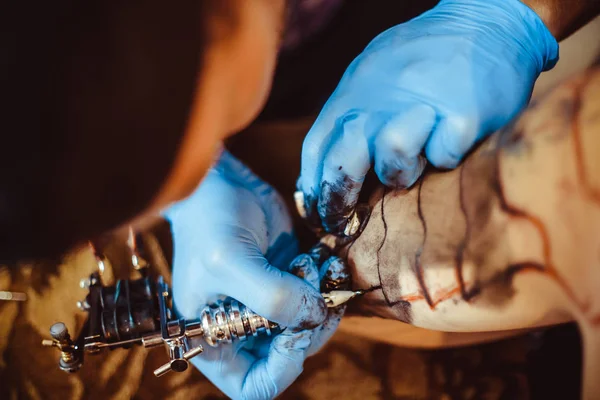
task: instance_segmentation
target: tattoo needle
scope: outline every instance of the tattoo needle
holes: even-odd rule
[[[366,290],[358,290],[354,291],[346,290],[335,290],[328,293],[323,293],[322,296],[324,297],[327,307],[330,308],[336,307],[346,303],[351,300],[366,293]]]

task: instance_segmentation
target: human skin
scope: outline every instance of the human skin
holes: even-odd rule
[[[600,13],[600,2],[596,0],[523,0],[523,3],[527,5],[536,12],[544,22],[554,37],[559,41],[564,39],[591,20]]]
[[[459,168],[449,172],[428,171],[414,187],[405,191],[378,190],[369,201],[371,213],[360,236],[343,250],[352,271],[354,288],[370,290],[357,304],[361,312],[400,320],[424,328],[453,332],[474,332],[519,329],[558,323],[573,319],[579,323],[584,343],[584,398],[598,398],[600,383],[595,378],[600,368],[600,188],[600,69],[595,68],[561,85],[542,100],[533,104],[512,124],[483,143]]]

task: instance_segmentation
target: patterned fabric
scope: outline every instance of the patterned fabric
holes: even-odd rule
[[[66,374],[57,368],[58,354],[57,349],[41,347],[42,339],[48,338],[48,327],[56,321],[64,321],[74,335],[81,327],[86,314],[78,310],[74,303],[84,297],[85,291],[79,288],[79,280],[97,268],[93,255],[87,250],[69,256],[61,265],[27,265],[15,270],[0,268],[0,289],[27,292],[28,300],[24,302],[0,301],[0,399],[154,399],[221,399],[225,396],[193,368],[181,374],[171,373],[161,378],[154,378],[152,371],[167,360],[163,349],[145,350],[139,346],[129,350],[120,349],[86,357],[84,365],[78,373]],[[524,364],[532,338],[524,337],[485,346],[436,352],[397,348],[339,333],[322,352],[306,361],[304,374],[280,399],[472,399],[528,399],[527,380]],[[147,233],[142,239],[155,272],[169,277],[170,273],[155,236]],[[123,244],[116,243],[109,246],[106,252],[116,276],[126,277],[130,268],[124,262],[128,254]],[[107,268],[106,279],[111,280],[111,270]]]

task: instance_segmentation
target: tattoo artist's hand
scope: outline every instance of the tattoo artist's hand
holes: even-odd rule
[[[558,44],[536,13],[517,0],[442,0],[435,8],[410,21],[387,30],[374,39],[349,67],[305,139],[302,155],[302,169],[297,188],[303,192],[308,221],[317,226],[322,225],[327,231],[338,234],[342,231],[356,203],[364,179],[372,164],[381,182],[393,188],[409,188],[422,173],[427,160],[438,168],[454,168],[475,143],[511,120],[527,103],[535,81],[541,72],[551,68],[558,58]]]
[[[230,397],[237,399],[263,399],[276,397],[301,374],[304,359],[330,336],[339,321],[340,314],[329,314],[318,288],[319,276],[316,262],[306,255],[298,256],[290,267],[290,262],[297,253],[297,244],[292,232],[291,221],[282,201],[276,192],[226,151],[192,196],[168,210],[165,214],[172,227],[174,242],[174,267],[173,286],[174,302],[177,313],[186,318],[198,318],[202,308],[224,296],[229,296],[241,302],[257,313],[287,328],[280,334],[274,337],[212,348],[206,344],[204,353],[194,358],[193,363],[201,372]],[[340,268],[335,258],[324,264]],[[309,329],[318,327],[314,332]]]

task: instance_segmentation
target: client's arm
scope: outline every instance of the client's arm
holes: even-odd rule
[[[371,199],[372,213],[361,236],[346,248],[347,258],[352,269],[354,286],[373,290],[361,299],[361,308],[366,312],[397,319],[427,328],[451,331],[481,331],[520,328],[559,322],[571,318],[579,321],[586,348],[586,374],[591,378],[600,368],[600,70],[595,69],[560,86],[541,102],[532,105],[515,123],[493,136],[470,156],[459,169],[448,172],[430,172],[409,191],[380,191]],[[600,382],[587,379],[587,389],[600,391]]]

